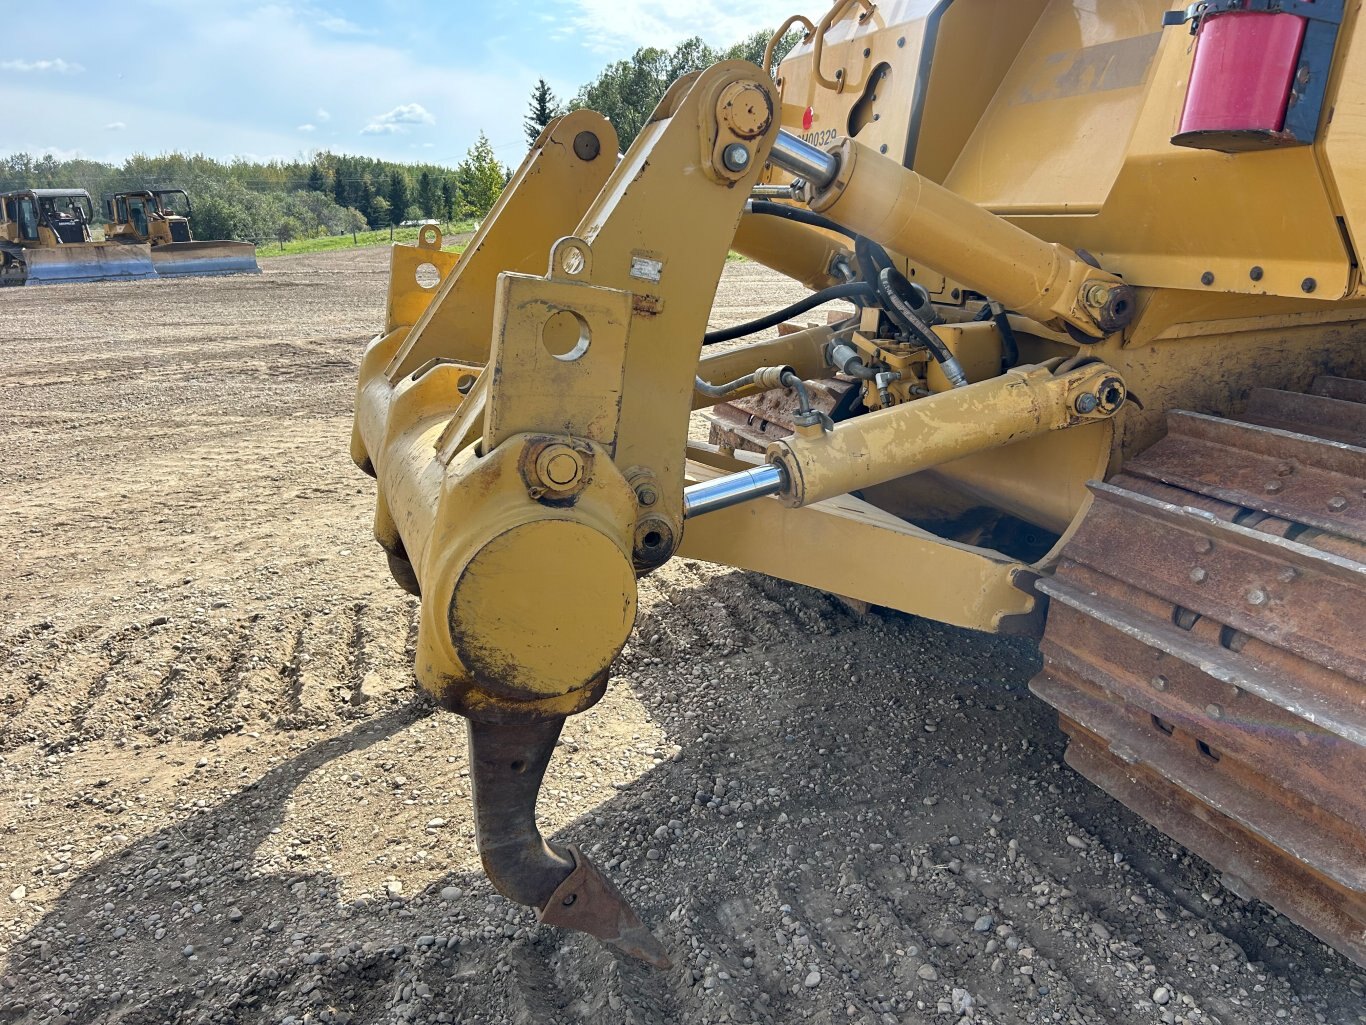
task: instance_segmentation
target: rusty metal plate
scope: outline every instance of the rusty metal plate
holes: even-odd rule
[[[1030,684],[1035,693],[1056,707],[1069,740],[1067,763],[1223,871],[1236,892],[1261,898],[1366,966],[1366,551],[1364,405],[1355,401],[1359,383],[1320,377],[1311,396],[1257,390],[1242,424],[1184,412],[1170,414],[1168,436],[1131,462],[1108,484],[1092,484],[1095,502],[1063,551],[1057,574],[1036,586],[1052,599],[1043,643],[1044,669]]]
[[[1366,445],[1366,404],[1338,398],[1266,389],[1254,389],[1241,419],[1248,422],[1361,446]]]
[[[1069,737],[1065,761],[1116,799],[1222,871],[1224,884],[1245,898],[1263,900],[1359,964],[1366,965],[1366,905],[1358,894],[1346,892],[1284,857],[1281,852],[1169,784],[1160,774],[1145,766],[1125,763],[1110,754],[1102,740],[1063,719],[1062,724]]]
[[[797,396],[790,390],[776,389],[732,401],[719,403],[703,414],[711,424],[709,443],[734,449],[763,452],[771,442],[789,437],[793,434],[798,407]],[[813,408],[827,415],[831,414],[854,384],[836,379],[805,381]]]
[[[1366,449],[1267,427],[1242,424],[1210,416],[1182,411],[1168,415],[1168,437],[1129,468],[1130,472],[1242,507],[1301,522],[1366,542],[1366,497],[1361,494],[1359,482],[1366,477]]]
[[[1220,519],[1202,511],[1148,498],[1107,484],[1090,485],[1098,499],[1064,552],[1066,558],[1122,579],[1127,586],[1133,586],[1361,681],[1366,681],[1366,638],[1362,630],[1366,595],[1366,564]]]

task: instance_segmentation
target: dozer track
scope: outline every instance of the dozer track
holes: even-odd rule
[[[1227,885],[1242,897],[1260,899],[1366,966],[1366,490],[1366,382],[1320,376],[1307,394],[1258,389],[1238,421],[1174,410],[1164,439],[1130,462],[1109,483],[1092,485],[1095,501],[1064,549],[1057,575],[1037,585],[1052,599],[1043,642],[1044,666],[1031,690],[1058,710],[1068,742],[1066,763],[1220,870]]]

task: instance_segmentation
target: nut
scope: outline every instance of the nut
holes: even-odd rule
[[[724,148],[722,155],[722,161],[726,168],[733,172],[741,172],[748,166],[751,158],[748,148],[740,143],[731,143]]]

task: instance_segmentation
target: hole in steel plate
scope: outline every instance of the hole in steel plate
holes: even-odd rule
[[[587,352],[591,342],[591,332],[585,319],[574,311],[568,310],[559,310],[550,316],[542,327],[542,342],[548,352],[557,359],[566,362],[572,362],[579,359]]]

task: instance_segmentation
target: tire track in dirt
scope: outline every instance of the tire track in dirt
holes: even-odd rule
[[[1264,906],[1239,900],[1211,871],[1066,770],[1051,713],[1026,693],[1036,649],[893,614],[854,615],[839,599],[765,578],[678,560],[642,581],[640,621],[601,705],[569,721],[547,778],[539,814],[556,843],[580,842],[653,923],[675,962],[665,973],[620,960],[589,938],[536,927],[533,914],[496,896],[476,866],[462,723],[433,709],[412,690],[416,603],[393,586],[370,536],[374,485],[351,467],[347,451],[356,362],[383,309],[384,252],[269,262],[263,278],[77,286],[0,292],[12,338],[0,399],[13,414],[0,423],[0,545],[14,563],[0,589],[0,1024],[275,1022],[536,1025],[802,1022],[906,1025],[1002,1022],[1362,1025],[1362,974]],[[797,296],[759,267],[731,264],[713,322],[731,322]]]

